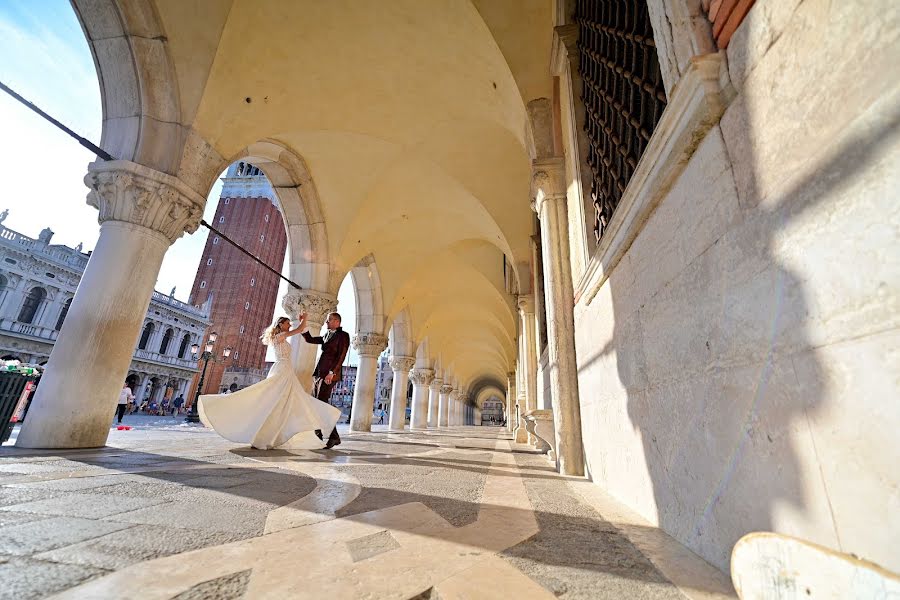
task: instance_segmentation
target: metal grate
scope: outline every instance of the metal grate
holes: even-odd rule
[[[603,234],[665,107],[666,98],[650,21],[645,0],[577,0],[575,18],[579,28],[580,69],[583,83],[582,98],[585,108],[584,130],[589,142],[587,162],[592,172],[591,195],[595,209],[594,233],[598,242]]]

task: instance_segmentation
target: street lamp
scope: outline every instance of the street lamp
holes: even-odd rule
[[[195,423],[199,422],[199,415],[198,411],[199,397],[203,388],[206,370],[209,362],[217,362],[228,358],[231,353],[231,347],[226,347],[223,352],[223,359],[216,359],[213,353],[213,348],[218,336],[216,332],[212,332],[209,336],[203,352],[199,355],[199,360],[202,360],[204,364],[192,404],[191,409],[185,419],[186,423]],[[191,347],[191,354],[196,357],[200,349],[199,344],[195,343]]]

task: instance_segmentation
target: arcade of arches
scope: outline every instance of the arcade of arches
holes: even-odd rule
[[[480,424],[483,402],[501,397],[510,438],[545,452],[562,475],[587,478],[718,568],[727,571],[731,548],[742,535],[759,529],[789,534],[898,569],[898,465],[900,461],[897,361],[898,268],[887,247],[898,238],[898,139],[898,9],[895,2],[831,3],[814,0],[588,2],[561,0],[310,2],[72,0],[97,63],[104,113],[102,147],[118,159],[87,166],[88,203],[99,211],[102,231],[17,444],[29,448],[101,447],[163,256],[174,239],[196,230],[210,186],[225,166],[240,159],[262,170],[275,188],[288,230],[290,278],[301,286],[282,300],[288,314],[309,311],[314,328],[336,307],[337,288],[349,272],[356,288],[358,373],[350,431],[370,431],[377,357],[389,343],[394,379],[393,407],[406,407],[407,383],[412,382],[411,431]],[[299,343],[293,361],[302,381],[309,382],[316,348]],[[389,427],[404,429],[400,408]]]

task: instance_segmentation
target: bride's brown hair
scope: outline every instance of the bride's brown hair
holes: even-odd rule
[[[282,316],[275,320],[272,326],[266,328],[263,332],[260,338],[264,345],[270,345],[278,331],[278,329],[282,323],[286,321],[289,322],[290,320],[288,317]]]

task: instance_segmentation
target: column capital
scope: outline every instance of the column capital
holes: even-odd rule
[[[290,290],[282,299],[282,307],[288,314],[291,319],[295,321],[299,312],[306,312],[309,316],[309,322],[322,324],[328,314],[336,309],[337,303],[336,298],[332,295],[317,291],[309,290]]]
[[[382,334],[371,332],[359,333],[352,338],[352,346],[361,356],[376,357],[387,347],[387,337]]]
[[[389,359],[389,364],[394,372],[406,373],[415,365],[415,358],[406,356],[391,356]]]
[[[521,313],[527,315],[533,315],[535,311],[535,300],[533,294],[529,294],[525,295],[517,295],[517,306],[520,312]]]
[[[83,181],[90,190],[87,196],[87,203],[99,210],[98,220],[101,224],[107,221],[127,222],[160,233],[173,243],[186,232],[193,233],[198,228],[206,201],[203,197],[177,178],[144,166],[124,160],[110,161],[95,161],[90,164]]]
[[[428,369],[420,368],[418,369],[414,369],[410,371],[410,379],[414,385],[421,386],[421,385],[428,386],[434,378],[434,369]]]
[[[453,390],[453,389],[452,385],[445,384],[440,386],[440,393],[446,395],[450,394]]]
[[[434,388],[439,391],[443,384],[443,379],[439,377],[434,377],[430,385],[431,388]]]
[[[566,198],[566,184],[565,161],[560,157],[543,158],[532,161],[531,194],[533,199],[532,208],[540,217],[542,204],[547,200]]]

